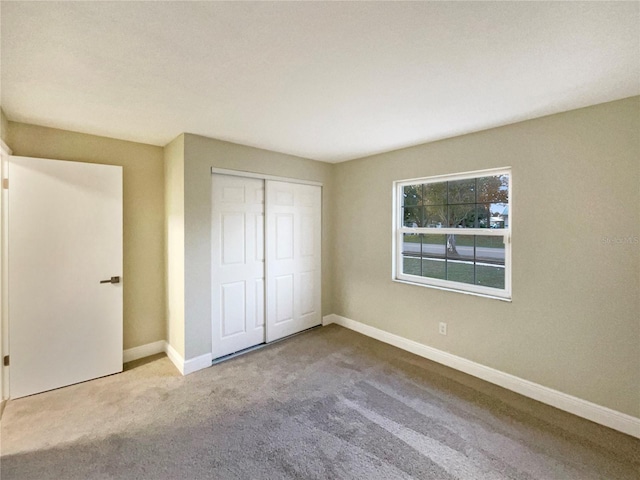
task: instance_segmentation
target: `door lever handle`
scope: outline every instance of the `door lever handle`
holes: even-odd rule
[[[115,284],[120,283],[120,277],[118,276],[114,276],[109,279],[100,281],[99,283],[101,284],[112,283],[110,284]]]

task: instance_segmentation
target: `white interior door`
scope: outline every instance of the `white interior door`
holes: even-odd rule
[[[100,283],[106,279],[122,276],[122,167],[20,157],[11,157],[9,161],[8,231],[9,253],[8,265],[9,301],[10,397],[16,398],[72,384],[122,371],[123,332],[122,301],[122,283]]]
[[[260,179],[213,174],[212,179],[212,342],[214,359],[265,342],[264,287],[264,181]]]
[[[267,226],[266,231],[267,243],[267,343],[321,324],[321,187],[315,186],[268,180],[266,184]]]

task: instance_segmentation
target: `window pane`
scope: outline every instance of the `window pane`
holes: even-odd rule
[[[474,228],[475,224],[475,204],[468,204],[466,205],[450,205],[448,208],[448,222],[450,228]]]
[[[447,261],[447,280],[470,284],[474,284],[474,266],[473,262],[469,262]]]
[[[503,237],[492,237],[478,236],[476,240],[476,284],[489,287],[504,289],[505,281],[505,246]]]
[[[489,287],[503,289],[505,288],[505,267],[490,266],[482,264],[478,264],[476,267],[476,284]]]
[[[447,227],[447,207],[443,205],[439,206],[430,206],[424,207],[424,227],[436,228]]]
[[[405,274],[420,276],[421,274],[421,263],[420,265],[421,259],[418,257],[403,257],[403,268],[402,272]]]
[[[504,219],[504,227],[507,228],[510,226],[509,213],[509,205],[506,205],[504,209],[503,208],[502,216]]]
[[[417,234],[411,234],[405,233],[403,235],[403,239],[402,254],[405,255],[420,256],[421,250],[421,236]]]
[[[508,175],[502,175],[498,176],[481,177],[477,179],[478,182],[477,203],[509,203],[508,192],[509,179]]]
[[[446,255],[446,235],[437,235],[428,234],[424,235],[421,235],[422,239],[422,258],[433,258],[444,259]]]
[[[489,221],[488,223],[490,228],[508,228],[508,205],[503,203],[489,203],[487,204],[477,204],[478,211],[482,211],[483,219],[487,214]],[[487,226],[483,222],[483,227]]]
[[[403,225],[406,227],[414,228],[422,226],[422,207],[403,207]]]
[[[474,243],[475,235],[446,235],[447,257],[450,259],[468,261],[473,263],[474,259]]]
[[[474,282],[474,264],[475,236],[471,235],[447,235],[447,280],[473,284]]]
[[[414,206],[422,204],[422,185],[411,185],[403,187],[403,206]]]
[[[476,212],[477,228],[490,228],[491,224],[491,204],[476,204]]]
[[[440,279],[446,279],[446,235],[437,235],[427,234],[422,236],[422,276]]]
[[[503,266],[505,265],[505,246],[503,237],[494,237],[478,236],[476,239],[476,262],[483,263],[497,264]]]
[[[423,184],[423,199],[425,205],[447,205],[447,182],[443,182],[439,183]]]
[[[508,204],[500,203],[490,203],[491,217],[491,224],[492,228],[508,228],[509,226],[508,215],[509,217],[509,208]]]
[[[421,246],[421,240],[420,235],[414,234],[403,234],[402,254],[403,260],[403,266],[402,270],[404,274],[421,275],[421,262],[420,258]]]
[[[427,277],[441,279],[446,279],[446,261],[437,259],[428,259],[422,258],[422,276]]]
[[[448,182],[448,204],[474,203],[476,202],[475,187],[475,179],[470,179]]]

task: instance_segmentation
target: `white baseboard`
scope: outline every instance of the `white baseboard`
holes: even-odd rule
[[[171,345],[167,343],[166,346],[166,353],[168,357],[180,372],[184,376],[184,363],[185,363],[184,359]]]
[[[212,355],[213,354],[209,353],[184,361],[184,366],[182,372],[183,375],[187,375],[195,372],[212,366]]]
[[[136,347],[130,349],[124,350],[123,355],[123,363],[126,363],[153,355],[166,352],[166,341],[162,340]]]
[[[471,375],[551,406],[635,437],[640,439],[640,419],[541,385],[434,348],[419,343],[342,316],[332,314],[323,317],[323,325],[334,323],[428,359]]]
[[[166,353],[168,357],[180,372],[183,376],[202,369],[211,366],[212,362],[212,354],[206,354],[192,359],[186,360],[170,345],[166,341],[162,340],[126,350],[123,353],[123,363],[125,363],[159,353]]]
[[[330,324],[335,323],[335,318],[339,316],[335,315],[336,314],[330,314],[322,317],[322,326],[326,326]]]

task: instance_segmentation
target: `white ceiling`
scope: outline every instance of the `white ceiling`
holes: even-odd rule
[[[164,146],[183,131],[329,162],[337,162],[640,94],[640,2],[500,2],[496,3],[428,2],[337,3],[203,2],[1,2],[1,105],[8,119]]]

